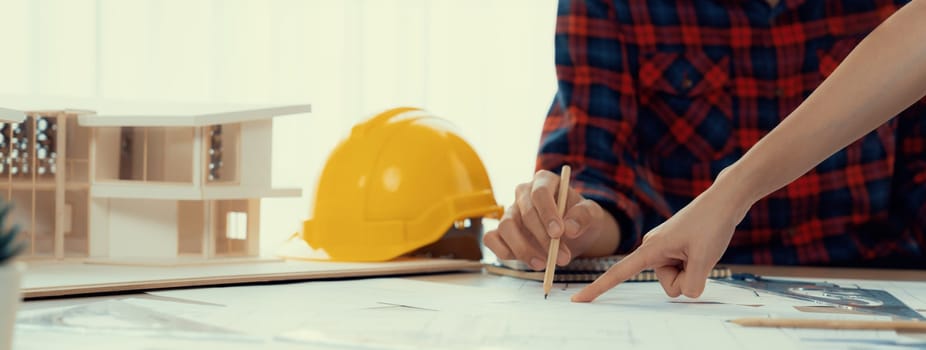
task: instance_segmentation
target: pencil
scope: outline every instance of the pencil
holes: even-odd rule
[[[788,319],[784,318],[780,319],[770,318],[740,318],[729,321],[732,323],[747,327],[765,327],[798,328],[833,329],[852,330],[887,330],[921,332],[926,332],[926,322],[920,321],[874,321],[852,320],[798,319]]]
[[[544,298],[546,299],[550,292],[554,278],[556,263],[560,242],[559,238],[551,239],[543,282]],[[566,200],[568,196],[569,183],[569,179],[571,175],[571,169],[569,165],[563,165],[560,175],[560,182],[557,203],[558,215],[562,218],[565,212]]]

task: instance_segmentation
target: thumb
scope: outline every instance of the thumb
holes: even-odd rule
[[[565,223],[564,234],[567,238],[575,239],[584,233],[595,222],[595,218],[601,218],[602,210],[596,202],[587,199],[583,199],[573,206],[568,209],[565,214],[563,219]]]

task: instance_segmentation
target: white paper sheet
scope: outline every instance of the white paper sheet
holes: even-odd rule
[[[853,319],[884,319],[868,315],[816,314],[797,311],[793,306],[805,303],[719,284],[709,284],[703,297],[696,300],[667,298],[658,283],[628,283],[615,288],[591,304],[570,303],[569,298],[584,285],[556,285],[548,300],[543,300],[541,283],[494,277],[492,281],[479,286],[426,282],[401,278],[356,280],[164,291],[149,293],[152,297],[123,299],[118,302],[211,327],[200,329],[205,336],[221,330],[242,342],[251,342],[262,347],[378,348],[395,349],[418,348],[465,349],[551,349],[603,347],[656,349],[679,348],[746,349],[839,349],[849,347],[895,349],[926,348],[926,340],[897,335],[893,332],[778,329],[741,327],[726,321],[742,317],[787,317]],[[923,297],[920,283],[890,292],[897,294],[910,293],[910,300]],[[27,347],[40,342],[45,338],[31,338],[24,329]],[[191,342],[190,338],[179,338],[175,341]],[[89,327],[84,332],[97,334]],[[202,342],[212,344],[206,336]]]

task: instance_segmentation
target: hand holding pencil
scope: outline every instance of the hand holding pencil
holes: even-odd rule
[[[517,259],[539,272],[544,269],[549,259],[549,248],[553,238],[560,238],[560,244],[554,260],[555,265],[564,266],[574,259],[580,257],[609,256],[615,254],[619,241],[619,230],[615,219],[596,202],[585,198],[574,188],[568,186],[568,176],[564,187],[566,192],[564,213],[560,214],[557,207],[557,195],[561,190],[562,177],[555,173],[547,170],[537,171],[531,181],[517,185],[515,203],[507,209],[499,224],[497,229],[488,231],[484,238],[485,245],[493,251],[499,259]],[[583,176],[582,169],[571,169],[570,173],[575,173],[577,177]]]
[[[549,170],[541,170],[536,173],[530,181],[518,185],[515,191],[515,203],[506,209],[497,229],[488,231],[483,239],[484,243],[500,259],[508,260],[517,259],[538,271],[544,270],[548,262],[551,241],[555,238],[560,238],[559,249],[555,255],[554,264],[564,266],[574,259],[582,257],[612,256],[617,250],[620,234],[616,220],[596,202],[585,198],[574,188],[570,187],[568,176],[564,186],[559,186],[564,178]],[[561,191],[561,187],[565,187],[565,211],[561,214],[557,207],[557,194]],[[583,174],[581,168],[569,170],[579,179]]]

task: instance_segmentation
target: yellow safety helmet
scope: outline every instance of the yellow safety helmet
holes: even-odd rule
[[[486,171],[478,155],[449,122],[414,108],[397,108],[382,113],[354,127],[348,138],[340,143],[329,156],[318,183],[313,218],[304,222],[302,237],[312,248],[325,250],[333,261],[383,261],[392,259],[439,240],[454,223],[469,218],[486,217],[499,218],[504,209],[496,203]]]

